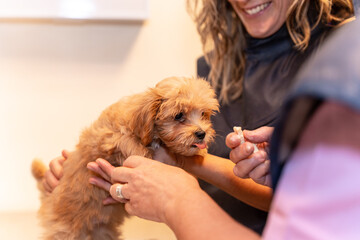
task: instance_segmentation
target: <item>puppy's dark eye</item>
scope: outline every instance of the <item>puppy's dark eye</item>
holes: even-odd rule
[[[183,113],[178,113],[175,117],[174,119],[177,121],[182,121],[183,119],[183,115],[184,117]]]
[[[205,119],[209,119],[210,118],[210,114],[207,112],[202,112],[202,118]]]

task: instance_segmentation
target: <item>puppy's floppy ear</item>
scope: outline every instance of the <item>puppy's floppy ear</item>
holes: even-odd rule
[[[150,89],[143,94],[138,96],[135,106],[131,107],[134,108],[133,112],[132,117],[129,123],[130,128],[134,131],[135,135],[139,137],[143,145],[146,146],[152,142],[154,134],[154,126],[156,115],[160,106],[162,102],[162,98],[154,89]]]

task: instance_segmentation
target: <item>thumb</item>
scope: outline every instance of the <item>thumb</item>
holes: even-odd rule
[[[263,126],[265,127],[261,127],[254,130],[244,130],[243,133],[245,138],[249,141],[255,143],[269,142],[273,132],[274,128],[273,127]]]

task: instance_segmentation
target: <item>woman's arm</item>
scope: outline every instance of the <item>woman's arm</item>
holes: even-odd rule
[[[208,154],[205,157],[197,156],[191,158],[191,160],[187,158],[180,159],[183,163],[183,168],[185,170],[201,179],[214,185],[240,200],[256,208],[266,211],[268,211],[271,203],[272,196],[272,192],[271,188],[256,183],[251,179],[243,179],[235,176],[233,171],[235,164],[229,160]]]
[[[205,192],[198,190],[186,195],[180,200],[176,206],[176,210],[168,219],[167,225],[173,230],[177,238],[183,240],[191,240],[195,239],[200,240],[219,240],[224,239],[228,240],[237,239],[261,239],[256,233],[235,221],[214,202],[212,198],[208,196]]]

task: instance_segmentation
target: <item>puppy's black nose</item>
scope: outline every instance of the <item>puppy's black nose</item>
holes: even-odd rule
[[[199,139],[201,140],[205,138],[206,133],[205,132],[201,130],[202,131],[199,131],[195,132],[195,136]]]

